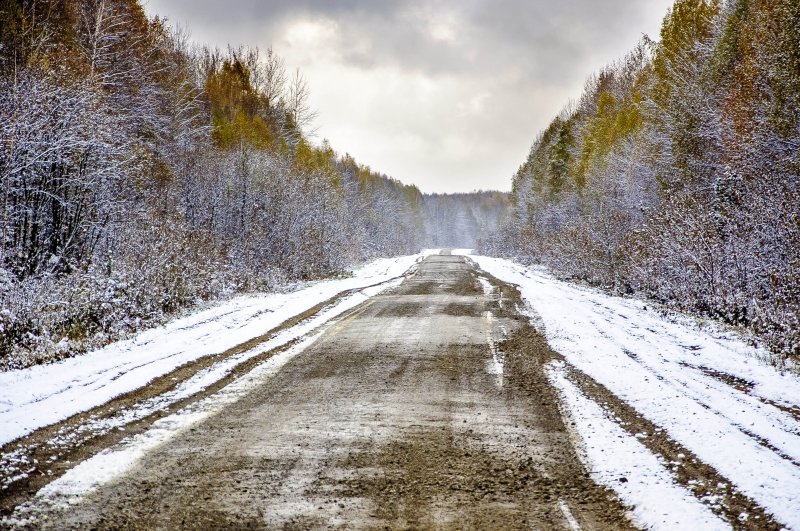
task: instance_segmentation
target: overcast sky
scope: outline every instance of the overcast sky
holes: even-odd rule
[[[631,50],[643,33],[657,39],[661,21],[673,0],[395,0],[145,0],[149,15],[159,14],[187,28],[196,42],[220,46],[245,44],[265,49],[271,45],[291,69],[299,66],[311,88],[310,104],[317,110],[318,141],[326,137],[339,153],[349,152],[357,161],[429,192],[453,192],[480,189],[510,189],[511,176],[523,161],[534,138],[570,99],[577,99],[587,75]]]

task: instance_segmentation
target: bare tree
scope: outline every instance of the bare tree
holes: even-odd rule
[[[287,76],[284,60],[275,53],[272,47],[268,47],[262,59],[261,57],[252,70],[254,72],[252,82],[254,87],[262,96],[265,99],[268,109],[272,110],[277,109],[280,105],[281,100],[285,98],[287,87]]]
[[[297,68],[289,83],[288,90],[286,96],[287,100],[286,102],[288,111],[296,127],[301,131],[309,135],[313,135],[317,130],[312,125],[317,116],[317,112],[310,107],[309,102],[310,92],[306,78],[302,74]]]

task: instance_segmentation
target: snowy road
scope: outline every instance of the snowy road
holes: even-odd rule
[[[800,529],[800,378],[779,372],[758,360],[765,356],[728,333],[660,316],[640,301],[618,298],[555,280],[547,274],[503,260],[478,256],[431,256],[414,269],[418,256],[387,261],[354,278],[321,285],[281,305],[254,301],[192,317],[159,336],[173,341],[161,349],[157,334],[139,350],[118,351],[139,354],[147,363],[117,364],[94,373],[77,362],[36,395],[3,386],[0,395],[9,406],[0,410],[3,428],[7,440],[32,430],[32,434],[4,446],[0,461],[6,481],[29,473],[27,487],[12,499],[26,501],[2,524],[61,527],[327,526],[382,527],[622,528],[632,525],[655,529]],[[162,392],[135,391],[135,404],[108,402],[109,374],[126,374],[129,367],[181,380]],[[76,380],[86,389],[102,389],[93,397],[52,405]],[[90,417],[62,421],[52,433],[41,427],[46,419],[65,419],[78,405],[95,409]],[[169,350],[195,354],[188,374],[166,364]],[[50,454],[42,450],[70,442],[81,447]],[[221,354],[202,355],[205,340]]]
[[[238,297],[227,303],[213,307],[140,334],[127,341],[121,341],[87,355],[69,359],[53,364],[0,373],[0,445],[55,422],[102,404],[115,397],[138,388],[184,364],[206,356],[221,353],[278,326],[286,320],[348,290],[358,290],[400,277],[426,254],[378,260],[354,272],[351,278],[318,282],[287,293]]]
[[[151,427],[86,460],[40,490],[36,498],[18,508],[5,524],[47,528],[315,528],[344,525],[351,527],[427,528],[439,526],[518,529],[559,528],[627,529],[631,527],[617,498],[589,478],[573,447],[557,406],[557,399],[540,366],[525,349],[500,349],[500,344],[527,322],[515,313],[509,298],[502,304],[495,296],[497,289],[461,256],[432,256],[398,286],[376,294],[290,348],[271,357],[219,391],[155,422]]]
[[[177,320],[89,354],[49,365],[0,373],[0,457],[0,510],[6,511],[30,491],[69,470],[73,462],[82,460],[128,435],[145,429],[172,409],[181,408],[221,389],[263,361],[286,349],[368,298],[395,285],[428,254],[439,251],[432,250],[416,255],[378,260],[359,269],[349,278],[310,283],[288,293],[238,297],[228,302]]]

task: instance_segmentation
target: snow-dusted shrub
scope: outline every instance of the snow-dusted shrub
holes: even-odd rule
[[[86,270],[64,275],[49,275],[18,280],[6,273],[2,274],[0,285],[0,370],[23,367],[73,356],[144,329],[161,324],[174,315],[201,302],[247,291],[275,289],[288,281],[283,274],[269,264],[258,267],[253,263],[235,261],[224,255],[216,257],[196,242],[180,237],[180,231],[171,232],[171,238],[156,236],[164,229],[154,228],[149,232],[131,233],[130,243],[117,249],[117,254],[107,255],[97,260]]]

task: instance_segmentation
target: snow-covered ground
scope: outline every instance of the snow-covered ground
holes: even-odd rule
[[[13,527],[22,526],[35,526],[37,512],[54,508],[63,508],[75,503],[102,485],[127,472],[149,451],[237,400],[275,374],[284,365],[316,340],[323,332],[311,335],[287,350],[269,359],[218,392],[190,406],[157,421],[145,432],[124,440],[119,446],[105,450],[82,462],[40,490],[34,499],[16,508],[13,516],[0,520],[0,524]]]
[[[518,285],[535,323],[543,330],[552,348],[563,355],[568,363],[597,381],[735,485],[738,490],[772,514],[776,520],[790,528],[800,529],[800,377],[782,373],[762,362],[766,354],[746,344],[732,333],[697,326],[687,319],[683,322],[664,318],[641,301],[609,296],[599,291],[559,281],[542,271],[505,260],[479,256],[470,256],[486,271],[501,280]],[[655,459],[637,439],[622,430],[616,420],[574,386],[557,363],[548,367],[551,382],[560,390],[565,407],[570,410],[586,449],[587,461],[598,480],[614,488],[625,501],[638,507],[636,518],[654,528],[672,528],[679,523],[666,520],[659,502],[669,501],[671,514],[696,515],[696,524],[703,528],[718,527],[712,515],[701,508],[682,485],[668,484],[671,473],[664,463]],[[620,474],[630,479],[626,484],[615,480]],[[604,447],[603,456],[590,449]]]
[[[202,357],[223,352],[252,338],[260,336],[289,319],[346,290],[361,289],[384,283],[402,275],[424,256],[439,250],[427,250],[420,254],[376,261],[354,271],[352,277],[311,283],[289,293],[243,296],[137,335],[88,354],[53,364],[0,373],[0,446],[35,430],[100,405],[117,396],[136,389],[186,363]],[[275,348],[298,337],[363,300],[363,296],[374,294],[368,291],[348,298],[314,319],[311,323],[283,334],[269,346]],[[233,364],[257,353],[244,353],[222,366],[213,366],[175,390],[176,399],[209,385],[229,372]]]
[[[709,509],[680,486],[676,485],[670,474],[647,448],[625,432],[623,428],[607,416],[599,405],[584,395],[565,377],[563,363],[553,363],[548,369],[549,380],[559,389],[563,401],[569,410],[576,429],[583,437],[583,454],[595,477],[600,483],[613,487],[624,501],[633,507],[634,520],[646,527],[653,529],[729,529],[728,525],[713,514]]]

